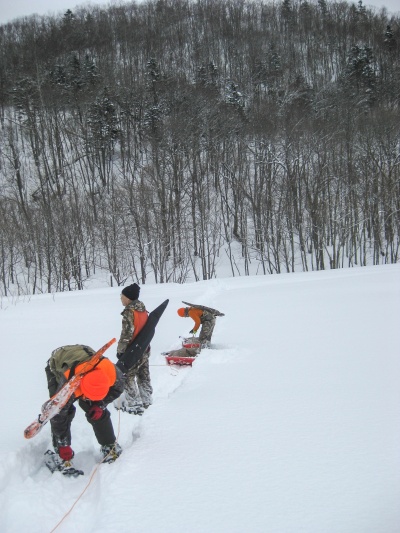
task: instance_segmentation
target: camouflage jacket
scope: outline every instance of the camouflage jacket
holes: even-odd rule
[[[122,317],[122,329],[119,341],[117,347],[117,353],[124,353],[126,349],[131,342],[134,334],[135,329],[134,320],[134,311],[146,312],[145,305],[140,300],[135,300],[128,304],[121,313]]]

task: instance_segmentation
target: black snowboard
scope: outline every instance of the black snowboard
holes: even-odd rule
[[[144,354],[150,343],[155,333],[155,329],[161,317],[169,302],[168,298],[159,306],[150,313],[146,323],[132,343],[126,350],[122,356],[116,364],[117,367],[125,374],[134,367],[140,365]]]
[[[225,316],[224,313],[222,313],[219,311],[215,309],[201,305],[193,304],[186,302],[183,301],[181,302],[191,307],[200,309],[204,311],[207,311],[217,317],[220,316]]]

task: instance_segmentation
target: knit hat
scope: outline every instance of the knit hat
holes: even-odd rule
[[[140,287],[135,283],[131,285],[126,287],[122,290],[122,294],[131,300],[135,300],[139,298],[140,291]]]
[[[96,368],[92,371],[91,371],[84,375],[81,381],[80,386],[83,395],[87,398],[93,401],[98,401],[104,399],[108,392],[110,387],[110,382],[108,377],[106,373],[99,368]]]
[[[186,315],[186,308],[179,308],[177,311],[178,315],[181,317],[185,317]]]

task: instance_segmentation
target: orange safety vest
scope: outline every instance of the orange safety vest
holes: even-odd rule
[[[201,324],[201,318],[203,314],[203,313],[202,309],[190,307],[188,311],[188,316],[194,320],[195,324],[194,328],[193,329],[197,331],[199,328]]]
[[[133,310],[133,316],[134,332],[131,340],[129,344],[131,344],[136,337],[142,329],[146,323],[148,318],[148,315],[147,311],[141,311]]]
[[[109,378],[110,386],[114,385],[117,376],[115,367],[113,363],[107,358],[103,358],[95,367],[97,369],[101,369],[107,376]],[[87,361],[76,365],[74,375],[79,374],[80,372],[87,363]],[[81,389],[79,386],[74,393],[75,397],[79,397],[83,394]],[[67,369],[64,373],[65,378],[68,380],[70,376],[71,369]]]

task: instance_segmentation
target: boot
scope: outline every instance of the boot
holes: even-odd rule
[[[111,463],[115,461],[121,454],[122,453],[122,449],[120,445],[116,442],[115,443],[108,445],[102,445],[101,448],[101,454],[102,452],[104,458],[103,462],[107,463]]]

